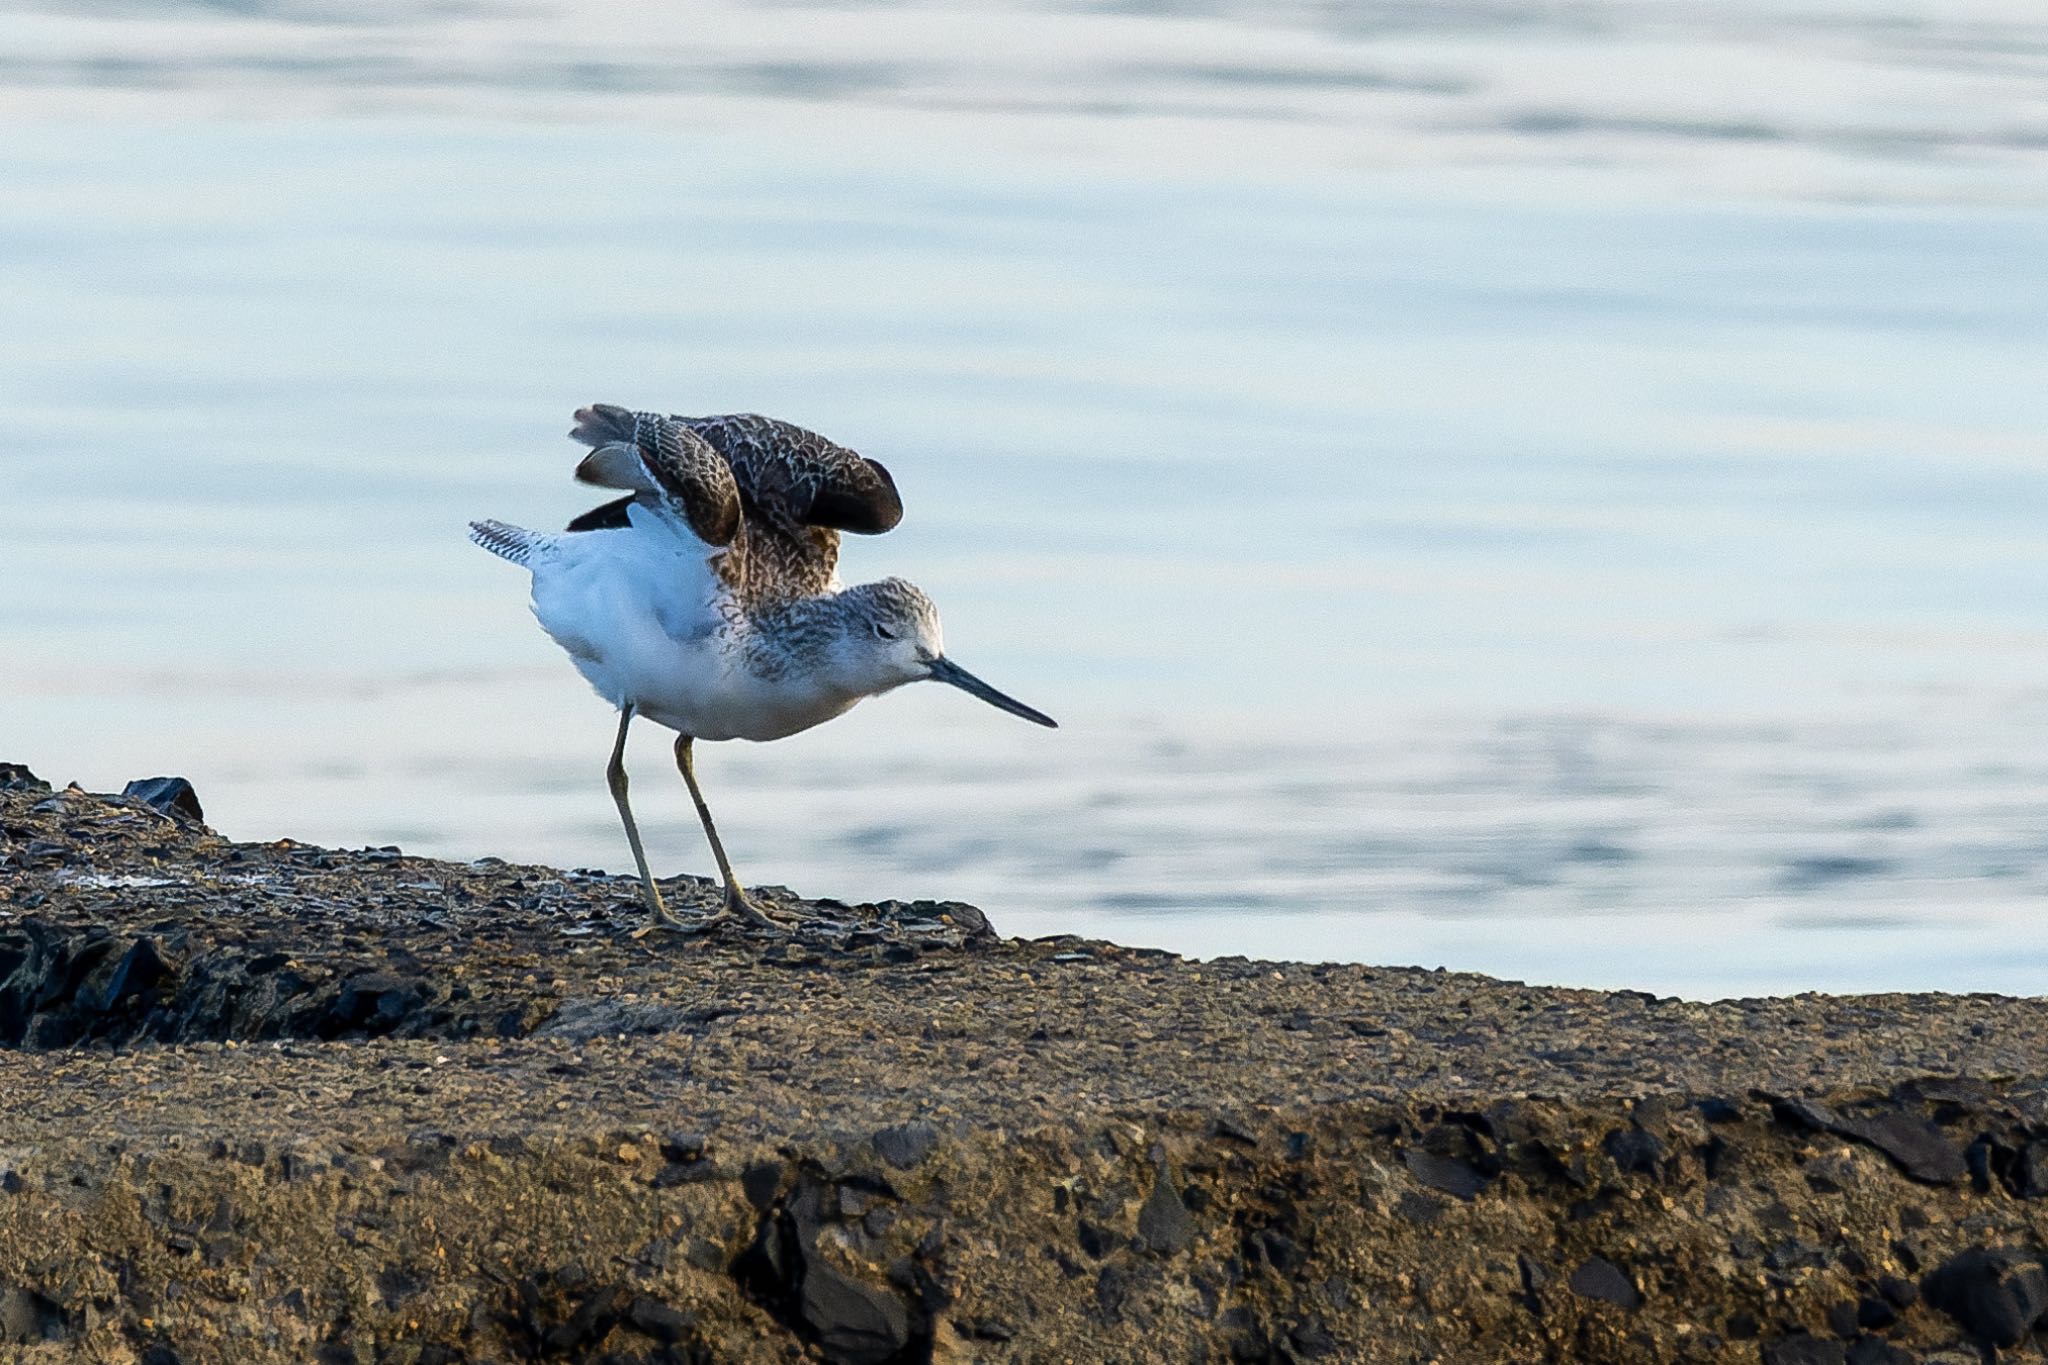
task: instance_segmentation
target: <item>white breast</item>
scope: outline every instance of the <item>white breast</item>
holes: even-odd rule
[[[533,563],[532,610],[544,629],[567,653],[593,689],[615,706],[633,705],[639,713],[664,726],[704,740],[781,738],[840,715],[857,701],[798,671],[765,680],[744,666],[738,638],[744,627],[714,566],[719,550],[643,507],[633,507],[629,529],[582,532],[555,539],[551,554]]]

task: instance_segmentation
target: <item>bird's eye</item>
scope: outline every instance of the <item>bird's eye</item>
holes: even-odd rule
[[[873,623],[873,630],[876,638],[883,640],[893,640],[898,637],[894,631],[879,623]]]

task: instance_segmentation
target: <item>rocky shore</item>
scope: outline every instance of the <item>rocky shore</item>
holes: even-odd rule
[[[2048,1308],[2048,1002],[1981,996],[1818,997],[1712,1003],[1553,989],[1416,969],[1179,958],[1095,941],[1006,941],[964,904],[776,901],[808,917],[798,936],[643,934],[633,881],[599,873],[222,839],[180,782],[97,797],[0,766],[0,1360],[109,1362],[836,1361],[1852,1362],[1867,1365],[2041,1358],[2035,1326]],[[665,887],[679,907],[710,907],[710,885],[679,878]]]

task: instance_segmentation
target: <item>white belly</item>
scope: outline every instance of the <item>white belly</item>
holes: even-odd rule
[[[715,550],[659,528],[636,525],[633,529],[576,533],[556,541],[557,553],[534,565],[532,608],[542,627],[567,653],[590,685],[613,706],[632,706],[650,720],[696,738],[770,740],[790,735],[842,714],[858,700],[799,670],[766,680],[745,667],[727,608],[725,587],[713,568]]]

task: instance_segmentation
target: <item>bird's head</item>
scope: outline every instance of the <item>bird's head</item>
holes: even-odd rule
[[[841,643],[840,661],[862,694],[880,693],[912,681],[933,680],[951,684],[1005,711],[1050,728],[1057,722],[980,681],[945,656],[940,622],[935,605],[919,588],[903,579],[894,577],[846,589],[841,595],[845,633]]]

